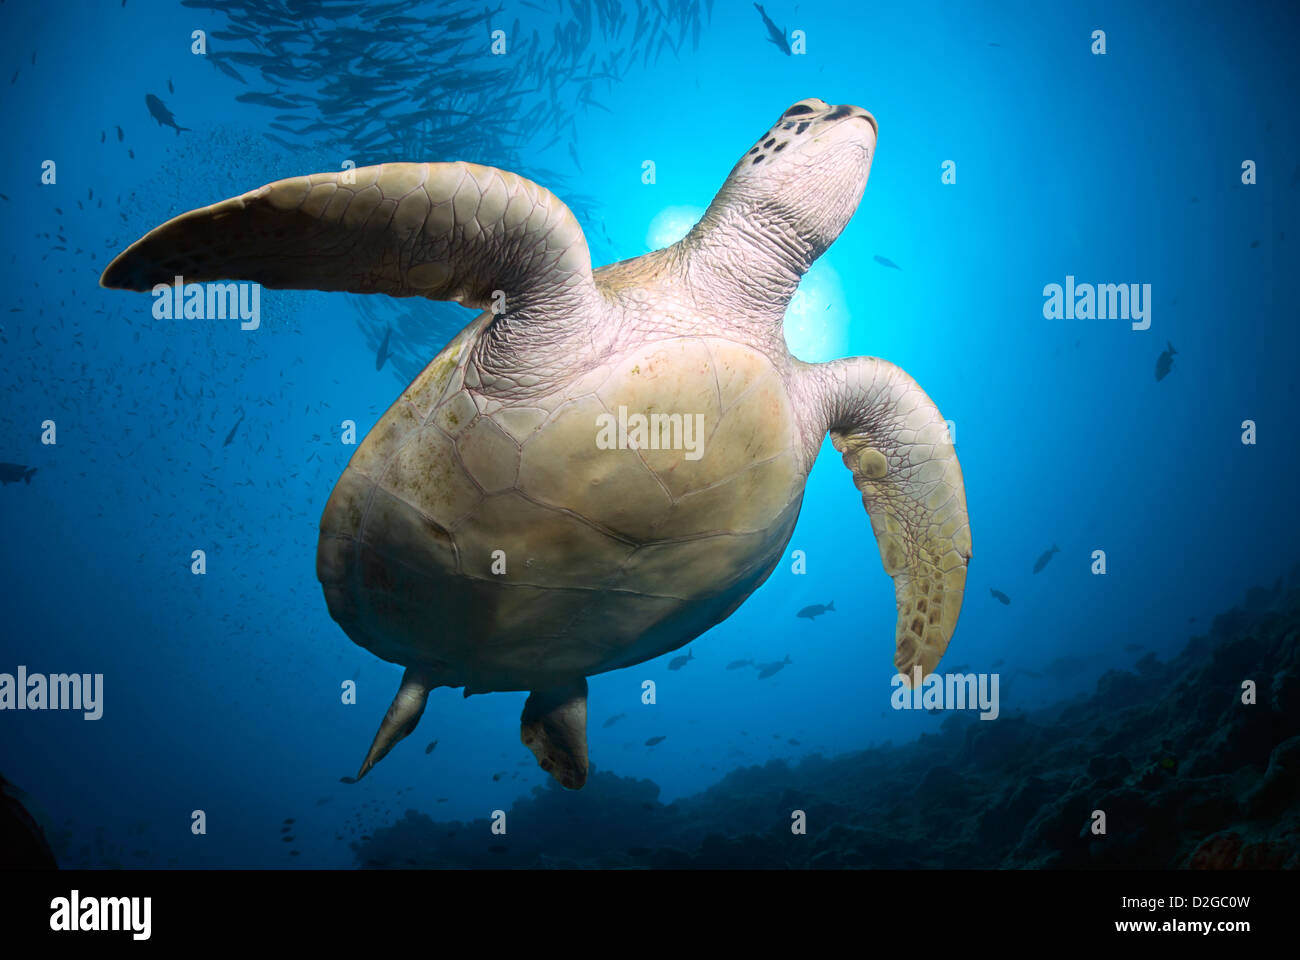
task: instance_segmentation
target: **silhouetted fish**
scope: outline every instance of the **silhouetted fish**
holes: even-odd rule
[[[758,679],[763,679],[771,676],[780,671],[785,665],[793,663],[787,654],[783,661],[776,661],[762,666],[757,676]]]
[[[675,657],[669,662],[668,669],[671,671],[681,670],[688,662],[694,659],[693,654],[688,651],[688,655]]]
[[[792,55],[786,36],[785,30],[777,27],[776,25],[766,13],[762,5],[754,3],[755,9],[759,12],[768,33],[768,39],[786,55]]]
[[[427,746],[425,750],[426,755],[430,754],[437,746],[439,742],[436,738],[430,743]]]
[[[1036,574],[1042,571],[1049,562],[1054,554],[1059,551],[1059,547],[1055,545],[1050,549],[1042,554],[1035,563],[1032,572]]]
[[[339,782],[346,784],[354,784],[358,782],[357,779],[350,776],[342,776]]]
[[[753,665],[753,660],[751,659],[734,660],[726,666],[725,670],[733,670],[743,668],[743,667]]]
[[[391,334],[391,326],[386,329],[385,336],[380,346],[376,356],[375,367],[377,371],[381,370],[388,357],[388,353]]]
[[[31,478],[37,470],[37,468],[11,463],[0,463],[0,485],[7,485],[21,480],[30,485]]]
[[[810,605],[800,610],[796,615],[797,618],[805,618],[811,621],[817,617],[826,613],[835,611],[833,600],[825,605],[817,604]]]
[[[1004,593],[995,589],[990,588],[991,595],[1000,602],[1005,605],[1010,605],[1010,598]]]
[[[1172,367],[1173,357],[1177,351],[1173,348],[1172,344],[1167,342],[1167,349],[1160,354],[1157,360],[1155,371],[1155,378],[1157,382],[1161,381],[1170,371]]]
[[[124,140],[124,134],[123,130],[120,126],[116,126],[115,128],[117,132],[117,137],[120,143]]]
[[[182,127],[177,124],[173,115],[159,98],[149,93],[145,99],[146,105],[151,115],[162,126],[169,126],[176,130],[177,135],[183,131],[187,131],[191,129]]]
[[[887,258],[879,255],[874,255],[873,259],[878,263],[888,268],[899,270],[902,270],[899,266]]]
[[[645,742],[645,746],[654,746],[666,739],[666,736],[656,736],[648,738]]]
[[[624,713],[620,713],[610,717],[603,723],[602,727],[607,728],[611,727],[619,720],[627,715]]]
[[[244,414],[242,410],[239,418],[229,432],[223,443],[223,447],[231,444],[236,434],[238,427],[244,418]]]

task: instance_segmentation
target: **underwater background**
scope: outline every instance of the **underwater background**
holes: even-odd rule
[[[770,2],[763,13],[806,53],[779,46],[754,4],[673,0],[381,3],[334,0],[50,5],[12,0],[0,5],[0,86],[8,148],[1,152],[0,461],[37,471],[0,488],[0,671],[103,673],[103,718],[67,711],[0,711],[0,774],[21,788],[62,866],[360,866],[604,863],[785,865],[787,852],[740,855],[727,845],[743,831],[789,833],[790,809],[806,808],[826,865],[884,865],[892,853],[835,833],[828,823],[939,798],[973,824],[962,847],[920,865],[995,865],[1039,809],[1067,794],[1079,763],[1095,782],[1143,795],[1162,790],[1128,754],[1149,752],[1124,710],[1150,710],[1139,733],[1195,716],[1200,744],[1265,653],[1213,661],[1215,644],[1264,644],[1276,721],[1215,749],[1255,768],[1256,781],[1222,787],[1235,805],[1186,827],[1194,841],[1235,817],[1273,818],[1278,795],[1256,796],[1296,722],[1294,639],[1297,546],[1296,215],[1300,192],[1298,9],[1290,3],[894,4]],[[695,659],[670,672],[668,656],[590,679],[588,737],[594,777],[581,793],[562,792],[518,741],[524,693],[434,692],[418,729],[357,785],[339,782],[357,769],[402,674],[351,642],[329,617],[315,574],[316,528],[328,495],[355,448],[339,442],[345,418],[363,434],[473,312],[448,303],[263,289],[258,331],[227,321],[155,320],[150,297],[99,288],[99,273],[128,244],[172,216],[289,176],[387,161],[466,160],[508,168],[553,190],[579,217],[598,267],[675,242],[704,210],[734,163],[789,105],[807,96],[869,109],[881,128],[869,184],[850,226],[808,274],[787,316],[787,342],[802,360],[879,355],[911,373],[951,421],[966,484],[974,551],[961,620],[939,670],[1000,673],[1000,719],[890,709],[896,603],[857,491],[828,441],[812,473],[786,560],[731,617],[688,646]],[[1044,286],[1077,282],[1151,284],[1148,330],[1121,319],[1045,319]],[[1193,657],[1211,657],[1187,684],[1224,684],[1205,708],[1159,707]],[[1042,760],[1071,705],[1087,714],[1052,775],[1006,766]],[[710,816],[711,856],[651,855]],[[1196,773],[1175,735],[1157,759],[1157,776]],[[508,839],[491,836],[484,822],[494,810],[517,811]],[[767,791],[775,800],[745,821],[742,798]],[[145,95],[157,96],[183,131],[156,122]],[[961,803],[964,763],[984,782]],[[796,612],[831,601],[835,609],[810,621]],[[508,53],[491,55],[492,30],[504,30]],[[191,833],[193,810],[206,812],[207,835]],[[657,704],[641,703],[643,681],[657,682]],[[206,575],[190,573],[195,549],[207,554]],[[753,664],[792,662],[761,680]]]

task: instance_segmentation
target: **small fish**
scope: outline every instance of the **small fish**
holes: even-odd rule
[[[504,772],[495,773],[492,777],[493,782],[501,781],[500,780]]]
[[[602,725],[603,728],[610,728],[619,720],[625,717],[626,713],[620,713],[608,718]]]
[[[375,366],[376,371],[381,370],[388,357],[388,353],[391,334],[391,325],[386,330],[385,336],[380,346],[376,357]]]
[[[833,600],[825,605],[815,604],[806,607],[800,610],[796,615],[797,618],[805,618],[813,621],[816,617],[826,613],[835,611]]]
[[[1157,361],[1155,369],[1155,378],[1157,382],[1161,381],[1171,370],[1173,361],[1173,357],[1177,351],[1173,348],[1172,343],[1167,342],[1167,349],[1160,354]]]
[[[21,480],[30,486],[31,477],[37,472],[37,468],[11,463],[0,463],[0,485],[7,485]]]
[[[425,754],[427,755],[433,752],[433,750],[438,746],[439,741],[436,739],[429,743],[425,749]]]
[[[357,779],[350,776],[342,776],[339,782],[346,784],[354,784],[358,782]]]
[[[899,266],[887,258],[879,255],[874,255],[873,259],[878,263],[888,268],[899,270],[902,270]]]
[[[1005,605],[1010,605],[1010,598],[1004,593],[996,589],[990,588],[991,595],[1000,602]]]
[[[574,144],[571,141],[568,146],[568,150],[578,172],[583,174],[583,169],[580,162],[579,157]]]
[[[753,665],[753,659],[742,659],[733,661],[727,665],[726,670],[734,670]]]
[[[1035,574],[1041,572],[1050,561],[1053,555],[1059,551],[1059,547],[1054,544],[1052,548],[1042,554],[1035,563],[1032,572]]]
[[[176,122],[174,116],[160,99],[149,93],[145,99],[146,106],[151,114],[160,126],[169,126],[176,130],[177,135],[183,131],[190,131],[190,129],[179,126]]]
[[[231,444],[236,434],[238,427],[242,422],[244,418],[244,413],[241,411],[239,418],[229,432],[223,443],[223,447]]]
[[[286,825],[291,825],[295,823],[295,818],[286,818],[281,822]]]
[[[121,143],[124,139],[124,131],[120,126],[116,126],[115,128],[117,132],[117,138]]]
[[[101,144],[105,143],[106,139],[106,131],[101,131]]]
[[[798,746],[802,743],[797,739],[791,738],[787,740],[788,745]]]
[[[168,81],[168,86],[169,94],[174,94],[174,87],[171,77]]]
[[[668,669],[671,671],[676,671],[681,669],[689,662],[694,659],[693,652],[688,651],[688,655],[675,657],[669,662]]]
[[[645,746],[654,746],[660,743],[666,739],[666,736],[654,736],[649,738],[645,742]]]
[[[770,663],[762,666],[757,676],[758,679],[764,679],[773,675],[782,669],[785,665],[793,663],[787,654],[784,660]]]
[[[769,41],[779,48],[787,56],[792,55],[786,36],[785,30],[777,27],[766,13],[762,5],[754,3],[755,9],[759,12],[768,34]]]

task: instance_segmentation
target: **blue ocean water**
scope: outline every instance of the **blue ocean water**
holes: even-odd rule
[[[429,74],[479,67],[498,27],[522,58],[535,42],[556,78],[476,119],[514,132],[510,140],[466,130],[467,147],[426,156],[342,149],[333,132],[359,116],[347,101],[290,149],[264,137],[281,109],[235,99],[250,92],[315,94],[350,66],[322,64],[327,80],[283,76],[277,88],[245,64],[243,84],[192,51],[192,31],[325,34],[332,19],[295,3],[203,8],[129,0],[55,17],[44,4],[11,1],[0,8],[0,85],[9,149],[3,151],[0,460],[38,468],[31,480],[0,487],[0,671],[103,673],[103,718],[56,711],[0,712],[0,771],[35,799],[65,865],[350,866],[353,840],[414,808],[441,820],[482,818],[549,781],[517,738],[523,692],[469,698],[436,690],[418,729],[356,786],[338,782],[356,771],[402,673],[351,643],[329,617],[315,577],[316,528],[327,497],[354,448],[338,442],[342,419],[368,431],[414,373],[474,314],[453,306],[320,293],[263,291],[258,331],[221,321],[154,320],[149,297],[100,289],[97,277],[113,255],[167,218],[286,176],[386,160],[510,161],[573,205],[600,265],[669,243],[704,209],[736,160],[790,103],[813,96],[870,109],[881,127],[870,182],[852,223],[810,274],[789,318],[793,352],[807,360],[873,354],[907,369],[954,423],[975,545],[962,617],[942,666],[1002,671],[1004,712],[1069,696],[1148,650],[1167,657],[1251,586],[1271,582],[1296,560],[1295,216],[1300,190],[1292,4],[1117,4],[765,5],[776,24],[804,35],[806,53],[788,55],[771,42],[751,3],[674,4],[666,42],[644,53],[629,24],[616,41],[553,32],[592,8],[572,2],[424,5],[422,37],[454,33],[446,19],[473,15],[483,50],[461,49]],[[812,474],[787,559],[732,617],[689,645],[696,659],[674,672],[664,658],[590,679],[589,748],[596,769],[655,781],[665,802],[699,792],[736,767],[914,740],[944,718],[890,709],[895,600],[853,482],[828,443]],[[1149,329],[1118,319],[1047,319],[1044,287],[1077,282],[1150,284]],[[380,127],[413,123],[399,87],[360,92]],[[186,132],[157,125],[144,96],[158,95]],[[793,661],[767,680],[726,663]],[[375,40],[400,50],[404,27],[374,21]],[[392,324],[394,360],[376,372],[375,350]],[[836,610],[809,623],[795,612],[831,600]],[[1157,381],[1157,357],[1175,347],[1170,373]],[[588,79],[612,58],[622,79]],[[192,550],[206,551],[207,574],[191,574]],[[206,812],[208,835],[191,833],[192,811]],[[357,704],[341,703],[341,683],[356,681]],[[643,681],[656,681],[657,704],[641,703]],[[1061,549],[1038,574],[1034,562],[1055,544]]]

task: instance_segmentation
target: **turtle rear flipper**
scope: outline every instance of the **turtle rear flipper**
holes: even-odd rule
[[[359,780],[401,740],[414,731],[425,709],[429,692],[438,685],[423,671],[412,667],[405,671],[400,688],[385,716],[355,780]]]
[[[581,677],[567,685],[531,692],[521,716],[521,740],[535,755],[541,768],[547,771],[564,787],[577,790],[585,784],[588,770],[586,727],[588,685],[585,677]]]

